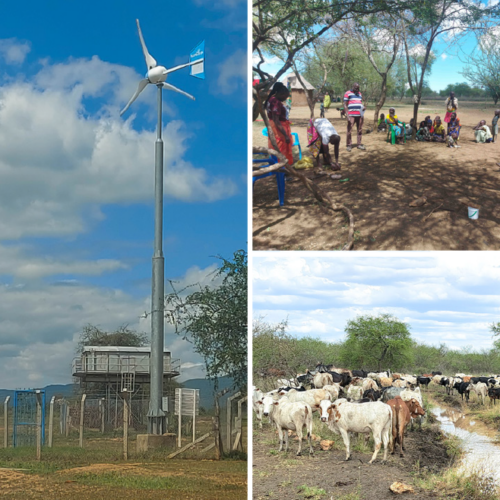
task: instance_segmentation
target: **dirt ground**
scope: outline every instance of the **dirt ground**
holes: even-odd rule
[[[495,163],[500,162],[500,140],[493,144],[475,144],[472,128],[483,118],[490,124],[495,108],[493,104],[461,103],[458,115],[461,121],[460,148],[447,148],[444,144],[409,142],[403,145],[391,145],[386,142],[386,133],[363,133],[364,152],[355,148],[349,154],[346,150],[346,120],[341,120],[335,104],[326,114],[341,136],[340,157],[342,180],[333,180],[315,168],[303,171],[329,194],[333,201],[342,203],[352,211],[355,219],[354,250],[500,250],[500,217],[497,208],[500,203],[500,167]],[[275,177],[271,176],[257,181],[254,186],[253,215],[253,250],[340,250],[347,239],[347,226],[344,214],[325,211],[298,180],[287,181],[284,207],[279,207]],[[303,155],[310,155],[307,146],[308,107],[296,107],[291,110],[292,132],[298,133]],[[434,101],[420,106],[419,121],[427,115],[444,117],[444,105]],[[413,106],[387,102],[382,111],[387,115],[389,106],[393,104],[401,121],[410,122]],[[255,146],[267,146],[267,139],[262,134],[263,122],[253,122],[253,141]],[[372,127],[373,108],[368,107],[365,117],[364,131]],[[468,220],[468,206],[479,208],[479,220]],[[426,203],[419,207],[410,207],[409,203],[423,196],[427,198]]]
[[[153,464],[95,464],[91,466],[66,469],[48,474],[30,474],[25,471],[5,468],[0,468],[0,495],[1,499],[46,500],[62,499],[69,500],[135,500],[172,499],[200,500],[247,499],[247,484],[246,462],[223,462],[182,460]],[[132,478],[138,478],[136,487]],[[122,477],[124,484],[119,484]],[[150,483],[144,484],[150,478]]]
[[[253,449],[253,498],[257,500],[265,499],[296,500],[303,500],[305,496],[301,489],[304,485],[310,488],[325,489],[326,495],[320,498],[335,499],[352,494],[357,494],[356,498],[367,500],[380,500],[391,499],[396,496],[388,488],[395,480],[415,487],[415,493],[410,497],[425,500],[437,497],[432,493],[413,486],[413,476],[418,470],[435,473],[447,465],[449,460],[439,434],[434,428],[424,427],[422,431],[409,432],[405,440],[405,458],[400,458],[398,453],[392,456],[389,452],[387,464],[381,464],[382,450],[373,464],[368,464],[373,450],[368,454],[353,450],[350,461],[345,461],[345,450],[340,435],[332,439],[340,444],[339,449],[322,451],[317,440],[314,444],[315,453],[311,458],[308,454],[307,440],[303,444],[304,455],[296,457],[297,442],[292,440],[288,453],[277,453],[278,441],[274,431],[269,424],[264,424],[264,430],[254,430]]]

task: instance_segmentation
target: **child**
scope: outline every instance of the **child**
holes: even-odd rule
[[[387,125],[385,122],[385,116],[382,112],[381,114],[377,124],[378,125],[377,130],[377,132],[384,131],[384,132],[387,131]]]
[[[323,100],[320,104],[320,116],[321,118],[325,118],[325,110],[324,103]]]
[[[445,130],[443,125],[439,116],[436,116],[433,125],[432,140],[435,142],[445,142]]]
[[[430,135],[429,130],[425,121],[422,121],[416,135],[416,140],[420,142],[426,141],[430,141]]]
[[[500,115],[500,109],[496,109],[498,110],[495,110],[495,114],[492,121],[492,132],[493,138],[492,142],[495,142],[496,139],[498,134],[498,122]]]

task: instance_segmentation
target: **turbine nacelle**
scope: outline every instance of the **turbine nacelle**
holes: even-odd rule
[[[153,84],[157,84],[166,81],[168,72],[166,68],[162,66],[156,66],[148,71],[146,75],[146,77],[152,85]]]
[[[166,83],[168,74],[186,67],[190,67],[191,71],[190,75],[199,78],[204,78],[204,42],[200,43],[190,54],[190,62],[168,69],[162,66],[158,66],[156,61],[149,53],[146,46],[138,20],[136,20],[140,40],[148,71],[144,79],[139,82],[137,89],[132,97],[125,107],[120,113],[120,116],[124,114],[131,105],[148,84],[153,84],[161,87],[170,90],[180,93],[193,100],[196,100],[193,96],[171,85]]]

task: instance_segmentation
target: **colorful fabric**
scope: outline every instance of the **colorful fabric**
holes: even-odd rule
[[[449,123],[451,120],[451,115],[454,113],[449,111],[445,114],[444,122]]]
[[[387,124],[393,125],[393,129],[395,133],[396,137],[401,137],[403,134],[403,130],[398,119],[397,115],[392,115],[388,114],[386,120]]]
[[[434,124],[434,135],[436,135],[443,136],[445,133],[444,125],[442,123],[439,125]]]
[[[460,121],[457,117],[455,120],[449,122],[448,127],[447,135],[450,136],[453,134],[457,134],[457,139],[461,128]]]
[[[275,96],[271,96],[268,101],[266,109],[268,117],[272,122],[272,115],[273,113],[277,114],[281,122],[287,122],[287,112],[285,107],[282,102],[278,100]]]
[[[312,118],[309,122],[309,126],[307,130],[308,140],[308,147],[311,154],[315,159],[318,156],[321,150],[321,144],[322,142],[321,137],[318,132],[314,125]]]
[[[285,138],[279,130],[273,120],[270,120],[270,125],[274,133],[277,143],[279,150],[287,159],[289,164],[293,165],[294,161],[293,158],[292,149],[293,139],[291,135],[291,129],[289,121],[281,121],[281,124],[285,130],[286,134],[290,139],[288,144],[286,143]],[[268,138],[268,146],[270,149],[274,149],[270,138]]]
[[[417,141],[425,141],[425,140],[430,138],[430,136],[429,129],[426,127],[422,127],[417,131],[416,136]]]
[[[329,95],[327,95],[329,94],[325,95],[323,103],[325,108],[325,109],[329,109],[331,103],[331,99]]]
[[[363,103],[362,102],[362,94],[359,92],[355,93],[349,90],[344,94],[344,103],[348,102],[347,103],[348,113],[347,111],[348,116],[359,117],[357,116],[362,116]]]

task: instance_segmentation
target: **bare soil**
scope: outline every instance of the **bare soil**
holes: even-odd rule
[[[475,144],[472,127],[484,118],[489,125],[494,114],[495,105],[462,103],[458,113],[461,123],[460,148],[449,148],[444,144],[410,141],[403,145],[392,145],[386,142],[386,133],[366,132],[368,128],[373,128],[373,111],[369,107],[366,113],[363,138],[366,152],[354,148],[349,154],[346,150],[346,121],[333,106],[326,114],[341,136],[340,157],[342,180],[330,179],[331,170],[314,168],[303,172],[312,179],[336,202],[343,203],[353,212],[355,223],[354,250],[500,250],[500,215],[497,209],[500,203],[500,141],[492,144]],[[254,186],[253,207],[253,250],[336,250],[341,248],[347,239],[347,225],[344,215],[324,210],[299,180],[287,180],[284,207],[279,207],[275,177],[271,176],[257,181]],[[298,133],[303,155],[310,156],[307,146],[308,107],[296,107],[291,110],[292,132]],[[443,106],[439,102],[421,106],[419,112],[419,121],[427,115],[445,117]],[[267,139],[262,134],[263,122],[253,122],[253,142],[255,146],[267,146]],[[409,122],[413,112],[412,106],[395,103],[396,113],[401,121]],[[468,206],[479,208],[479,220],[468,220]],[[410,202],[424,196],[427,200],[423,206],[409,207]],[[388,103],[382,111],[387,115]]]
[[[167,499],[176,500],[180,498],[188,500],[242,500],[247,498],[247,481],[246,462],[229,461],[217,462],[206,460],[193,461],[189,460],[171,461],[163,463],[151,464],[95,464],[91,466],[67,469],[47,474],[30,474],[23,471],[0,468],[0,495],[1,499],[46,500],[62,499],[69,500],[146,500]],[[156,488],[152,482],[151,488],[124,487],[118,484],[106,485],[86,484],[88,475],[99,476],[114,473],[124,477],[157,478],[173,478],[172,488]]]
[[[334,437],[336,450],[322,451],[317,440],[314,444],[314,456],[308,456],[307,440],[303,444],[304,455],[296,457],[297,442],[292,439],[288,453],[277,453],[278,441],[274,431],[269,424],[264,425],[264,430],[255,430],[253,442],[253,499],[258,499],[303,500],[305,496],[300,487],[305,486],[326,490],[326,495],[320,498],[333,499],[341,498],[349,494],[357,494],[356,498],[367,500],[380,500],[391,499],[397,496],[388,489],[395,480],[414,487],[415,493],[410,497],[425,500],[438,497],[435,493],[419,489],[413,485],[413,476],[419,472],[427,472],[436,473],[448,465],[449,459],[439,431],[433,427],[424,427],[409,433],[405,439],[405,458],[400,458],[397,452],[394,456],[389,453],[387,464],[381,464],[382,450],[374,464],[368,464],[373,450],[372,444],[370,453],[353,452],[349,461],[345,461],[345,450],[340,436]]]

